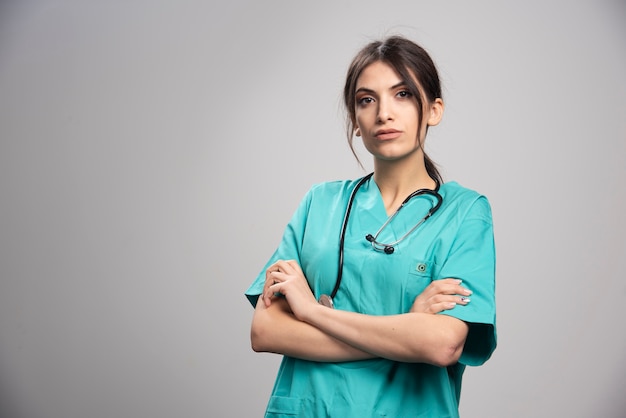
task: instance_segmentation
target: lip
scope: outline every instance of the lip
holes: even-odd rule
[[[402,133],[403,132],[395,129],[381,129],[375,132],[375,137],[381,140],[389,140],[398,138]]]

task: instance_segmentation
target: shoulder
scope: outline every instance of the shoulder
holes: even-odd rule
[[[469,216],[473,217],[482,218],[487,221],[491,221],[491,207],[487,197],[479,192],[461,185],[455,181],[451,181],[441,185],[440,192],[448,209],[454,210],[463,217]]]
[[[307,199],[312,200],[323,200],[327,199],[332,200],[342,200],[348,197],[360,179],[356,180],[338,180],[322,182],[314,184],[310,187],[306,195]]]
[[[449,182],[443,183],[440,187],[440,193],[451,199],[455,199],[470,200],[475,199],[482,195],[478,192],[472,189],[463,186],[454,180]]]

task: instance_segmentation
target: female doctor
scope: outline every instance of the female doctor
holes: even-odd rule
[[[348,135],[351,148],[353,136],[360,137],[374,161],[374,173],[357,180],[327,182],[311,187],[285,230],[280,246],[245,293],[255,308],[251,330],[252,350],[284,355],[267,408],[265,417],[457,417],[464,367],[482,365],[491,355],[496,345],[495,314],[495,253],[490,205],[485,197],[454,182],[444,183],[434,164],[424,152],[424,143],[429,127],[439,124],[445,110],[436,66],[424,49],[404,37],[394,36],[365,45],[350,64],[344,90],[344,100],[348,115]]]

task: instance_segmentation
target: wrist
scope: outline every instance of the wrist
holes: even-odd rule
[[[314,326],[316,326],[316,324],[319,320],[324,314],[324,310],[332,309],[320,304],[316,301],[315,303],[311,303],[310,307],[303,314],[302,321]]]

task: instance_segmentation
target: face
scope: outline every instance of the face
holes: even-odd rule
[[[356,127],[355,134],[361,137],[365,147],[375,158],[390,161],[408,158],[423,158],[423,152],[420,145],[420,138],[424,138],[427,126],[438,123],[441,115],[437,116],[443,105],[440,98],[430,105],[424,100],[424,113],[422,125],[418,127],[418,109],[415,99],[403,81],[391,66],[378,60],[366,67],[360,75],[356,84],[356,101],[355,105]]]

